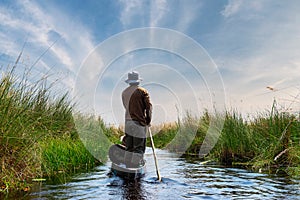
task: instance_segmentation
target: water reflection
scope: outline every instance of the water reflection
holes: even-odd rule
[[[117,177],[114,177],[110,183],[107,186],[112,188],[110,194],[112,196],[119,197],[120,199],[129,200],[142,200],[146,199],[145,191],[144,191],[141,178],[140,180],[124,180]]]
[[[142,200],[146,199],[146,197],[143,193],[143,189],[140,181],[125,181],[122,187],[123,193],[123,198],[121,199],[132,200]]]
[[[64,184],[43,184],[40,189],[33,192],[28,199],[106,199],[117,200],[122,199],[126,200],[163,199],[260,199],[300,199],[300,181],[293,179],[287,177],[254,173],[246,170],[233,168],[225,168],[214,163],[209,163],[203,164],[199,161],[188,161],[182,158],[177,158],[165,151],[157,151],[161,174],[163,178],[161,183],[156,182],[156,173],[152,155],[150,149],[150,153],[146,154],[147,164],[147,172],[145,177],[138,181],[126,181],[118,177],[107,176],[110,169],[110,163],[98,167],[92,172],[79,174]]]
[[[201,166],[198,164],[187,164],[188,168],[182,169],[182,173],[194,186],[190,193],[189,191],[189,196],[206,197],[217,198],[219,197],[233,199],[242,197],[248,199],[299,199],[300,195],[300,181],[290,179],[285,176],[272,175],[253,173],[243,169],[231,168],[226,168],[221,166],[211,165],[205,165]],[[202,191],[199,191],[199,185],[202,185]]]

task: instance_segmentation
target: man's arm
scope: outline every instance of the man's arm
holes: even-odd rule
[[[145,90],[144,103],[145,101],[145,105],[146,109],[145,107],[146,113],[145,111],[146,117],[145,117],[147,125],[150,125],[152,117],[152,105],[150,101],[150,97],[148,92],[146,91]]]

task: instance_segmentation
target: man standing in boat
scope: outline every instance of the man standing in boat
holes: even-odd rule
[[[142,79],[139,78],[139,73],[135,71],[128,73],[128,78],[125,82],[130,85],[122,92],[122,99],[123,105],[125,109],[125,135],[124,142],[126,147],[125,158],[124,156],[126,167],[130,168],[134,168],[139,167],[139,165],[143,164],[143,157],[145,152],[146,144],[146,134],[147,126],[149,126],[151,121],[152,111],[152,103],[151,105],[149,94],[147,90],[139,86]]]

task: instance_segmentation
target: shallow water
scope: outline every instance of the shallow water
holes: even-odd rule
[[[112,177],[108,176],[111,163],[101,166],[95,168],[92,172],[75,175],[71,180],[64,184],[52,184],[42,183],[36,190],[26,197],[26,199],[110,199],[114,200],[121,199],[129,199],[133,200],[148,199],[250,199],[300,199],[300,180],[294,180],[279,176],[254,173],[246,170],[234,168],[226,168],[212,164],[203,164],[199,161],[189,161],[183,158],[179,158],[175,155],[162,150],[157,151],[160,172],[163,178],[161,183],[156,181],[156,172],[151,149],[147,149],[146,155],[147,167],[147,173],[141,180],[129,182],[116,177]]]

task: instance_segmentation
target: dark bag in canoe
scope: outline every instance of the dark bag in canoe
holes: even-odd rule
[[[112,145],[109,149],[109,157],[112,162],[116,164],[119,164],[124,163],[125,151],[126,147],[123,145],[119,144],[116,144]]]

